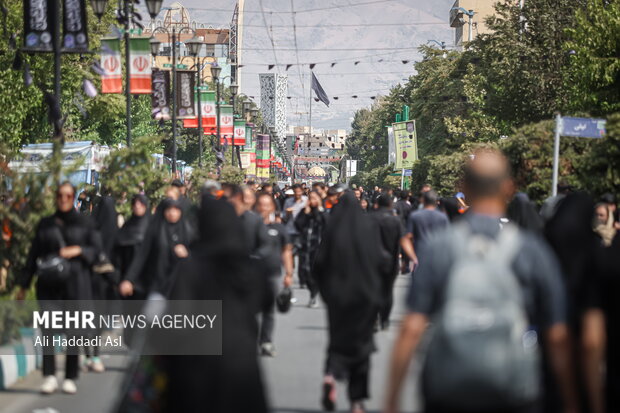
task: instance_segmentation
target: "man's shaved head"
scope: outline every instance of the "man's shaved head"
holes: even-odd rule
[[[483,148],[475,151],[465,168],[465,192],[468,199],[487,197],[507,196],[508,187],[511,186],[511,181],[510,166],[508,160],[500,151],[495,149]]]

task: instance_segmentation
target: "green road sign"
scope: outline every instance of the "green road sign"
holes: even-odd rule
[[[177,64],[177,69],[187,69],[188,67],[187,65],[183,64]],[[168,63],[164,63],[163,66],[165,68],[171,68],[172,66],[172,64]]]

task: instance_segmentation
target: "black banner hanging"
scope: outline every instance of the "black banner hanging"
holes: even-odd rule
[[[87,11],[85,5],[85,0],[63,0],[63,29],[62,48],[63,52],[69,52],[82,53],[88,51],[88,39],[86,15]]]
[[[194,118],[196,115],[194,101],[194,95],[195,71],[177,71],[176,76],[176,96],[175,109],[177,113],[177,117],[180,119]]]
[[[23,0],[24,10],[24,51],[52,52],[53,48],[53,27],[54,23],[53,16],[53,10],[49,7],[48,0]]]
[[[171,118],[169,97],[170,85],[170,72],[156,69],[152,69],[152,115],[155,120],[168,120]]]

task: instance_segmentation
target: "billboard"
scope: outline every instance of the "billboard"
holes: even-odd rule
[[[395,162],[395,169],[411,169],[414,163],[418,158],[417,139],[415,125],[415,120],[402,122],[393,123],[394,136],[396,157]]]

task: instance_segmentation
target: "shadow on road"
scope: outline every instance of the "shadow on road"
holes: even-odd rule
[[[0,393],[11,394],[32,394],[39,395],[41,391],[37,388],[8,388],[10,389],[6,389],[0,390]]]
[[[297,329],[302,330],[318,330],[320,331],[327,330],[327,327],[325,326],[298,326]]]

